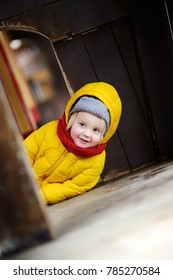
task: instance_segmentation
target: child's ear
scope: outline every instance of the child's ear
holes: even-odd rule
[[[69,130],[73,125],[78,113],[76,112],[72,114],[67,125],[66,129]]]

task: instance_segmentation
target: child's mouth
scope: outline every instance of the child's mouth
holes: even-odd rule
[[[89,141],[85,139],[81,138],[79,138],[82,143],[88,143]]]

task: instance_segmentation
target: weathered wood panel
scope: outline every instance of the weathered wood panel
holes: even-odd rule
[[[32,0],[28,1],[18,0],[13,1],[11,0],[5,1],[7,0],[1,0],[0,3],[0,21],[7,19],[20,14],[22,13],[23,14],[41,5],[44,5],[49,3],[53,1],[49,0]]]
[[[45,1],[40,1],[40,6],[36,5],[32,7],[33,3],[32,1],[31,10],[27,10],[25,4],[21,5],[23,8],[23,14],[21,13],[22,9],[19,10],[21,14],[17,15],[17,9],[16,11],[15,17],[11,18],[13,14],[13,12],[9,19],[5,19],[2,12],[3,22],[0,23],[0,29],[8,28],[13,29],[28,30],[36,32],[43,34],[48,37],[51,41],[55,41],[63,38],[67,38],[72,35],[80,33],[109,22],[126,16],[136,12],[138,9],[142,9],[148,5],[151,7],[153,4],[158,2],[158,0],[151,1],[147,0],[143,1],[129,0],[124,1],[118,0],[109,0],[105,1],[95,0],[87,0],[89,1],[81,0],[77,0],[73,1],[69,0],[64,0],[62,1],[55,1],[44,5]],[[11,6],[13,6],[12,0],[11,1]],[[3,11],[3,5],[1,11]],[[18,0],[18,2],[23,2]]]
[[[154,122],[157,140],[160,151],[161,160],[173,157],[173,131],[172,112],[173,96],[172,92],[173,86],[173,42],[171,37],[171,33],[164,3],[157,6],[157,9],[150,9],[145,13],[140,12],[133,17],[133,24],[136,36],[140,57],[144,75],[145,82],[148,94],[152,116]]]
[[[44,206],[38,193],[38,187],[32,173],[22,146],[22,138],[15,122],[9,105],[7,101],[1,81],[0,84],[0,125],[1,129],[0,136],[0,183],[0,253],[3,254],[22,249],[27,246],[53,238],[53,232],[45,211]]]
[[[134,169],[142,165],[146,164],[155,160],[154,157],[151,137],[138,101],[134,87],[135,81],[129,78],[129,74],[127,70],[126,61],[122,54],[121,50],[119,46],[118,38],[115,39],[116,33],[112,33],[110,26],[106,26],[99,29],[97,32],[88,34],[84,38],[94,68],[100,80],[104,80],[114,85],[117,89],[122,100],[123,107],[123,111],[118,130],[121,141],[121,145],[123,146],[131,168]],[[119,27],[119,31],[125,36],[123,37],[129,39],[120,27]],[[126,40],[125,45],[132,45],[132,41]],[[115,159],[115,163],[114,167],[116,166],[117,162]],[[134,59],[134,65],[136,62]]]
[[[154,263],[164,260],[173,260],[173,244],[172,240],[173,232],[173,162],[168,162],[153,166],[124,177],[113,182],[110,182],[99,188],[96,188],[89,192],[49,207],[48,210],[49,216],[58,233],[61,237],[48,244],[44,244],[9,257],[9,259],[18,260],[24,259],[41,260],[68,260],[104,260],[115,262],[115,260],[138,260],[145,261],[154,260]],[[172,279],[170,273],[170,277],[160,278],[168,280]],[[117,279],[115,275],[109,278],[111,279]],[[149,277],[143,277],[144,280]]]
[[[91,81],[96,81],[97,79],[96,75],[93,68],[89,57],[87,53],[82,38],[81,40],[81,36],[78,36],[71,40],[63,41],[62,41],[57,44],[55,42],[54,47],[59,59],[62,66],[63,70],[66,75],[68,81],[73,91],[73,92],[80,88],[83,84],[88,82]]]

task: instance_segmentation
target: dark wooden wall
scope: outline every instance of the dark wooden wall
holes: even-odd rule
[[[108,174],[108,170],[113,170],[119,172],[135,169],[153,162],[167,159],[173,156],[172,144],[173,136],[173,124],[170,120],[172,109],[173,100],[172,89],[173,84],[172,79],[173,70],[172,49],[172,43],[168,21],[164,5],[161,3],[156,6],[144,9],[114,21],[110,23],[104,24],[86,33],[77,34],[70,39],[59,41],[54,44],[55,49],[71,84],[75,90],[86,82],[98,80],[103,80],[111,83],[116,87],[122,99],[123,105],[123,113],[118,131],[110,142],[108,149],[108,158],[105,169],[104,174]]]
[[[49,38],[57,55],[72,91],[76,90],[87,82],[98,81],[105,81],[111,83],[117,88],[123,103],[123,113],[118,131],[109,143],[107,153],[107,162],[103,174],[103,178],[113,172],[113,176],[128,172],[155,162],[170,159],[173,155],[172,143],[173,139],[173,124],[171,120],[173,99],[172,90],[173,85],[172,78],[173,68],[172,41],[167,12],[164,1],[121,1],[90,1],[75,1],[66,0],[62,1],[32,1],[24,6],[20,6],[19,1],[4,13],[0,12],[1,24],[1,29],[15,29],[28,30],[40,33]],[[171,4],[167,2],[167,6],[171,12]]]

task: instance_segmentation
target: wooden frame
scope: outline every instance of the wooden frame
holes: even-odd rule
[[[0,167],[0,229],[0,254],[4,254],[18,250],[39,242],[53,238],[54,236],[53,230],[47,217],[43,203],[38,193],[38,186],[34,178],[23,148],[21,135],[15,121],[7,99],[4,86],[0,78],[0,125],[1,129],[0,138]]]

